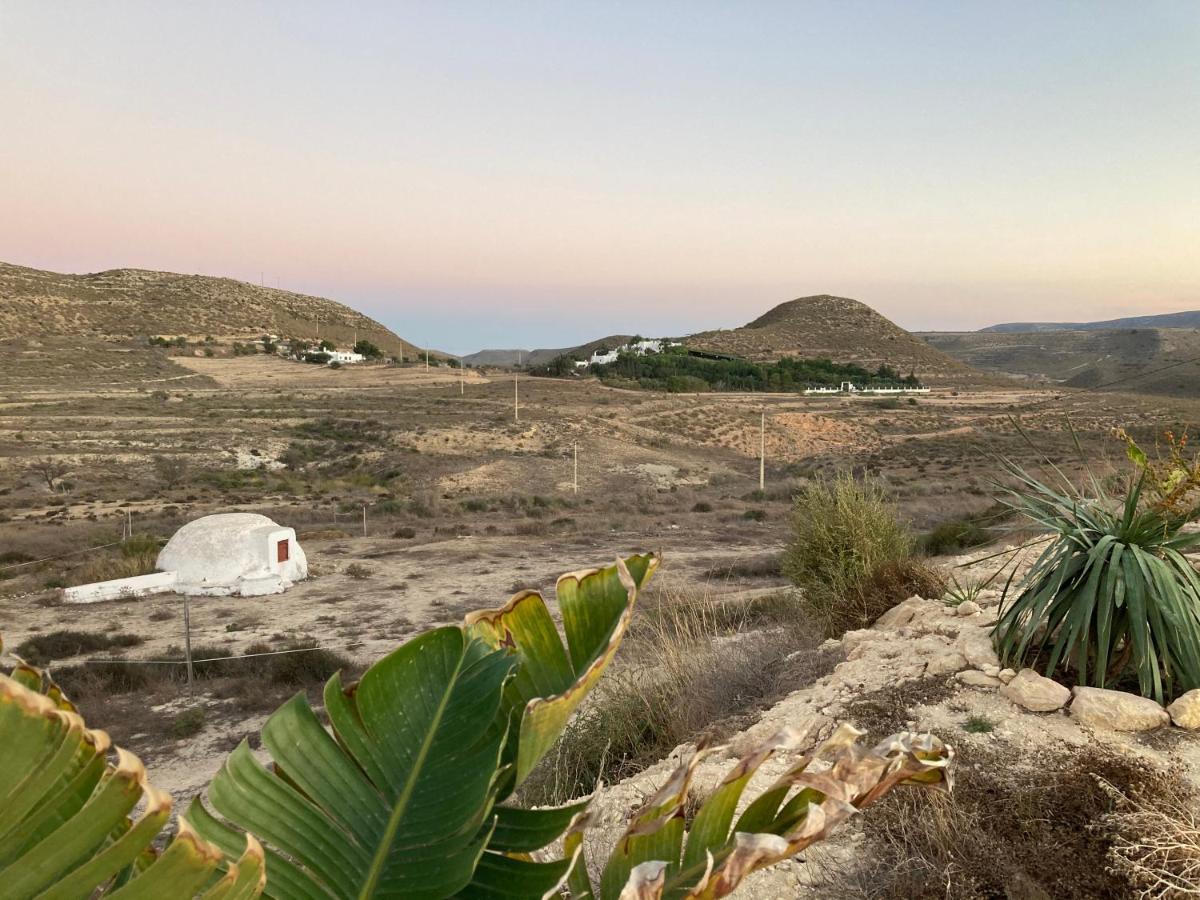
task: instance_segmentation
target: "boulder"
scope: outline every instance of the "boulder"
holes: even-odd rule
[[[985,666],[995,666],[999,668],[1000,663],[987,629],[968,625],[959,636],[957,643],[957,649],[967,660],[971,667],[983,670]]]
[[[1027,668],[1021,670],[1011,681],[1000,688],[1000,693],[1014,703],[1028,710],[1036,712],[1050,712],[1061,708],[1071,699],[1071,690],[1037,673],[1031,669]]]
[[[1200,729],[1200,689],[1194,689],[1182,695],[1166,708],[1172,721],[1176,726],[1191,730]]]
[[[958,616],[965,617],[976,615],[981,611],[981,607],[975,601],[967,600],[959,604],[955,610]]]
[[[1131,693],[1100,688],[1077,686],[1072,691],[1074,698],[1070,708],[1071,716],[1082,724],[1119,731],[1137,732],[1154,730],[1169,723],[1170,717],[1167,710],[1154,701]]]
[[[999,679],[988,675],[982,671],[974,669],[969,669],[961,672],[956,676],[958,681],[966,685],[976,687],[999,687],[1001,683]]]
[[[1010,668],[1004,668],[998,674],[998,679],[1005,684],[1010,683],[1016,676],[1016,671]]]

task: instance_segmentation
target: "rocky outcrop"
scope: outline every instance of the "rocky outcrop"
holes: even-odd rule
[[[1037,673],[1033,669],[1026,668],[1017,673],[1009,682],[1000,688],[1001,695],[1025,709],[1035,712],[1050,712],[1062,708],[1071,698],[1071,690],[1062,685]]]
[[[1070,710],[1072,718],[1081,724],[1118,731],[1134,732],[1151,731],[1168,724],[1170,717],[1167,710],[1154,701],[1131,693],[1106,689],[1079,686],[1073,689],[1074,698]]]

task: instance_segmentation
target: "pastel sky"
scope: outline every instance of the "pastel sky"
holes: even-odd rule
[[[613,332],[672,334],[743,323],[783,300],[816,292],[856,296],[908,328],[971,328],[1011,320],[1097,318],[1200,307],[1200,2],[1139,0],[728,2],[635,0],[470,2],[67,2],[0,0],[0,260],[62,271],[133,267],[230,276],[333,297],[374,315],[410,340],[458,353],[490,347],[565,346]]]

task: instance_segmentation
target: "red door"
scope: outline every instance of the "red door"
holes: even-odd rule
[[[289,560],[289,539],[279,540],[277,544],[277,562],[282,563]]]

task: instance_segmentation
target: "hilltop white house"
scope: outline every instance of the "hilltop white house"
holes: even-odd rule
[[[206,516],[188,523],[179,529],[159,554],[156,573],[66,588],[63,594],[65,602],[86,603],[172,592],[193,596],[258,596],[283,592],[295,582],[308,577],[307,559],[292,528],[282,526],[265,516],[252,513],[230,513]]]
[[[642,340],[625,344],[613,350],[594,352],[588,360],[576,361],[575,368],[585,368],[591,365],[605,365],[615,362],[622,353],[632,352],[641,355],[651,352],[658,353],[663,352],[667,347],[679,346],[681,342],[662,339],[660,340]]]

